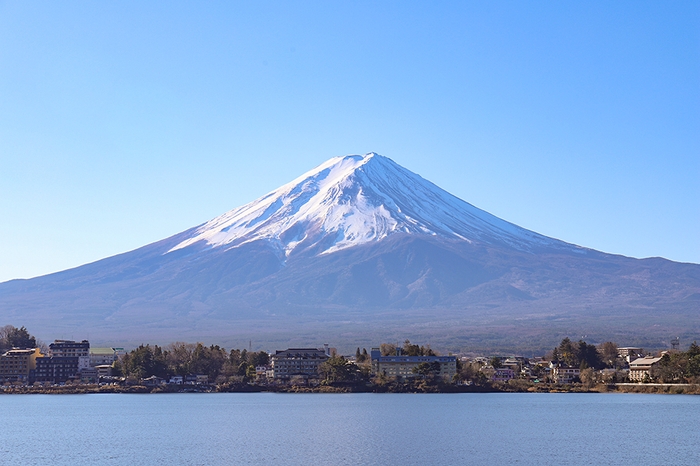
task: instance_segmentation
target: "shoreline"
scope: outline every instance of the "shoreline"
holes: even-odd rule
[[[333,386],[325,385],[312,387],[304,386],[273,386],[249,384],[242,384],[234,386],[171,386],[167,385],[154,387],[139,385],[126,386],[114,385],[103,386],[93,385],[76,385],[41,387],[32,387],[24,386],[0,388],[0,395],[67,394],[135,394],[180,393],[307,393],[330,394],[361,393],[407,393],[422,394],[495,393],[604,393],[612,394],[621,393],[646,394],[700,395],[700,384],[644,384],[622,383],[612,385],[599,385],[587,388],[580,386],[555,386],[533,385],[528,387],[496,386],[426,386],[418,387],[406,386],[392,387],[370,386]]]

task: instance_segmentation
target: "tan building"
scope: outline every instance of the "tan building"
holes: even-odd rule
[[[638,358],[630,362],[629,379],[634,382],[642,382],[646,380],[651,380],[652,376],[651,374],[652,366],[658,363],[663,358],[645,357]]]
[[[30,371],[36,370],[36,358],[43,356],[38,348],[33,349],[13,349],[8,351],[0,357],[0,381],[18,381],[25,382],[29,380]]]

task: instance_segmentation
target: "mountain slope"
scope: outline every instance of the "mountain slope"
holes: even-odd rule
[[[364,156],[337,157],[263,197],[197,227],[139,249],[69,270],[29,280],[16,280],[0,284],[0,317],[8,323],[26,326],[44,338],[90,336],[98,342],[132,344],[144,341],[201,340],[228,343],[254,338],[261,344],[317,344],[319,339],[356,346],[409,337],[457,348],[499,345],[506,341],[514,348],[545,348],[561,337],[588,333],[590,341],[625,338],[626,344],[660,345],[669,335],[694,335],[699,331],[700,266],[657,259],[642,260],[606,254],[549,238],[505,222],[455,197],[386,158],[369,153]]]
[[[171,250],[178,250],[203,241],[213,247],[232,247],[252,241],[263,239],[275,245],[287,256],[296,251],[311,250],[323,254],[370,242],[378,241],[392,234],[401,233],[440,236],[446,238],[502,244],[525,250],[549,247],[576,250],[575,246],[548,238],[504,221],[457,198],[385,157],[372,153],[363,156],[336,157],[289,183],[259,199],[216,218],[197,228],[193,234]]]

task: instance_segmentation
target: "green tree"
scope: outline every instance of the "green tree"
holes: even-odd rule
[[[342,356],[333,356],[319,365],[319,373],[327,383],[340,382],[349,382],[354,379],[353,375],[357,368],[357,367],[350,363]]]
[[[197,345],[181,342],[174,342],[168,346],[166,359],[169,370],[173,373],[184,377],[192,373],[192,355]]]
[[[604,367],[596,346],[587,344],[584,340],[579,340],[578,346],[575,357],[575,362],[582,368],[589,368],[599,369]]]
[[[573,367],[578,366],[580,362],[577,357],[577,349],[568,337],[567,337],[562,340],[558,348],[559,357],[561,361],[568,366]]]
[[[265,366],[269,364],[269,353],[263,351],[248,353],[248,362],[254,366]]]
[[[0,350],[3,352],[9,349],[16,348],[36,348],[37,346],[36,338],[30,335],[25,327],[17,328],[11,325],[8,325],[0,328]]]
[[[159,346],[141,345],[139,347],[123,356],[119,362],[118,369],[125,377],[131,377],[139,379],[146,378],[154,375],[160,377],[166,378],[168,375],[168,370],[166,362],[166,356],[163,351]]]
[[[436,361],[432,362],[423,362],[418,365],[412,369],[412,372],[423,377],[435,377],[440,373],[441,367],[440,363]]]

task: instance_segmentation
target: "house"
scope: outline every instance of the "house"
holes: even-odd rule
[[[182,385],[184,382],[184,377],[179,375],[174,375],[176,376],[171,376],[169,383],[170,384]]]
[[[184,378],[184,384],[189,385],[194,385],[207,384],[208,382],[208,375],[197,375],[189,374],[191,375],[186,375]]]
[[[264,366],[257,366],[255,367],[256,375],[257,378],[267,377],[267,373],[271,370],[271,366],[266,366],[262,365]]]
[[[550,375],[554,383],[563,384],[569,384],[580,378],[580,368],[576,367],[572,367],[553,362],[549,364],[551,370]]]
[[[36,359],[43,356],[38,348],[32,349],[13,349],[8,351],[0,357],[0,381],[9,382],[28,382],[30,375],[36,368]]]
[[[154,375],[149,377],[142,380],[143,385],[148,386],[157,386],[165,384],[165,379],[164,379]]]
[[[652,357],[644,357],[638,358],[630,362],[629,375],[630,380],[636,382],[642,382],[646,380],[650,380],[653,378],[651,373],[652,367],[662,359],[661,357],[656,358]]]
[[[108,377],[112,375],[112,367],[111,363],[110,365],[105,364],[103,365],[99,365],[95,366],[95,368],[98,372],[98,377]]]
[[[506,382],[514,378],[515,374],[512,368],[503,367],[501,368],[495,368],[491,377],[491,380],[495,382]]]
[[[293,377],[312,378],[316,378],[319,376],[318,369],[321,364],[329,359],[328,349],[306,348],[292,348],[285,350],[278,350],[271,358],[271,365],[274,379],[288,379]]]
[[[393,356],[382,356],[379,348],[371,348],[371,361],[372,373],[385,375],[390,377],[405,378],[411,378],[416,377],[420,374],[415,373],[413,369],[424,363],[435,364],[439,369],[435,375],[444,378],[452,379],[456,373],[456,356],[404,356],[400,355],[400,349],[397,349],[397,355]]]

